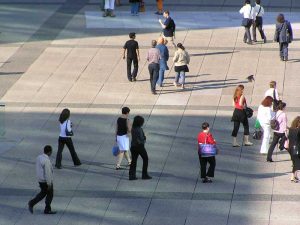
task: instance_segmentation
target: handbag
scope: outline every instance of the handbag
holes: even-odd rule
[[[119,148],[116,144],[114,147],[113,145],[112,152],[113,156],[117,156],[119,153]]]
[[[68,125],[67,127],[68,123],[69,120],[67,120],[65,130],[66,136],[73,136],[74,134],[72,130],[70,132],[68,129]]]
[[[259,130],[261,129],[256,129],[254,132],[252,138],[253,136],[253,139],[257,140],[261,140],[263,135],[263,131]]]
[[[247,117],[247,118],[251,118],[253,115],[253,110],[251,108],[247,107],[244,109],[244,110]]]
[[[209,157],[217,155],[217,150],[218,152],[216,145],[214,144],[206,144],[206,141],[207,137],[206,135],[205,142],[204,144],[199,144],[199,150],[198,148],[199,153],[201,156],[202,157]]]
[[[275,118],[270,121],[271,130],[272,129],[276,131],[278,131],[280,127],[280,125],[277,119],[278,118],[275,114]],[[279,116],[281,113],[278,115]]]

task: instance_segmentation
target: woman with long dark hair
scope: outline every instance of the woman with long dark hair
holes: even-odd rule
[[[249,126],[248,119],[244,110],[247,106],[247,104],[246,99],[243,93],[244,91],[244,86],[242,85],[238,85],[235,90],[233,97],[233,102],[234,110],[233,115],[231,121],[234,122],[234,127],[232,132],[233,142],[233,147],[240,147],[239,143],[237,141],[237,135],[239,130],[240,124],[241,123],[243,124],[244,130],[244,144],[245,146],[249,146],[253,145],[249,140]]]
[[[288,147],[288,151],[291,157],[293,164],[291,181],[296,183],[300,180],[299,179],[297,175],[298,170],[300,170],[300,157],[299,159],[300,153],[300,116],[297,116],[293,121],[289,129],[288,134],[288,141],[289,145]]]
[[[72,123],[69,118],[70,118],[70,110],[66,108],[62,110],[62,111],[59,118],[60,126],[60,133],[58,141],[58,151],[57,151],[55,167],[58,169],[62,168],[61,164],[62,158],[62,152],[65,144],[68,148],[70,152],[74,165],[75,166],[80,166],[81,164],[80,160],[79,159],[75,150],[71,136],[73,136],[72,125]]]
[[[143,131],[142,127],[144,123],[144,118],[140,116],[136,116],[134,119],[131,132],[132,136],[131,147],[130,152],[131,150],[132,160],[129,172],[129,180],[135,180],[137,179],[136,174],[136,170],[137,160],[139,155],[142,157],[143,161],[142,175],[142,179],[152,179],[152,177],[148,175],[148,156],[147,152],[145,148],[146,137]]]

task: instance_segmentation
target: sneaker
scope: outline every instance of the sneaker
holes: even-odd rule
[[[142,176],[142,179],[145,180],[152,179],[152,177],[148,175],[144,176]]]
[[[28,209],[31,214],[33,214],[33,205],[32,207],[29,201],[28,204]]]

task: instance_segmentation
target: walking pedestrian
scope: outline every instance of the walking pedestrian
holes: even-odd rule
[[[252,44],[251,36],[250,31],[251,26],[253,22],[254,16],[254,12],[253,8],[250,3],[250,0],[245,0],[245,5],[239,10],[240,14],[243,14],[243,19],[242,26],[246,27],[245,28],[244,41],[244,43],[251,44]]]
[[[161,88],[163,84],[165,71],[169,69],[167,63],[167,62],[169,58],[169,51],[166,45],[165,46],[165,41],[163,37],[160,37],[158,40],[158,45],[156,47],[160,52],[159,69],[159,77],[157,81],[157,83]]]
[[[115,4],[115,0],[105,0],[104,10],[103,17],[111,16],[109,17],[115,17],[114,10]]]
[[[272,157],[272,155],[276,145],[279,144],[279,149],[282,150],[284,149],[284,144],[286,140],[287,124],[287,116],[285,112],[286,105],[287,104],[279,100],[278,106],[278,110],[275,115],[275,119],[277,120],[279,125],[279,129],[274,131],[273,139],[268,150],[267,161],[268,162],[273,162]]]
[[[129,148],[129,135],[131,131],[131,124],[129,118],[130,109],[127,107],[123,107],[122,110],[122,115],[117,119],[116,130],[116,141],[119,148],[119,152],[117,156],[116,170],[122,169],[121,165],[123,158],[124,154],[125,156],[125,157],[128,162],[128,166],[132,165],[131,164],[131,161],[129,153],[128,154]]]
[[[281,61],[288,61],[288,48],[289,44],[293,41],[293,33],[291,25],[289,21],[285,20],[285,18],[283,14],[279,14],[277,17],[277,21],[274,38],[274,41],[279,43],[279,45],[280,57]]]
[[[269,87],[270,87],[265,93],[265,97],[268,96],[272,97],[273,99],[273,105],[272,107],[273,111],[277,111],[278,101],[279,103],[280,98],[278,93],[276,81],[272,81],[269,83]]]
[[[289,144],[288,151],[291,157],[292,161],[292,171],[291,182],[293,182],[298,183],[299,181],[297,174],[300,169],[300,118],[298,115],[292,122],[288,132],[288,142]]]
[[[164,24],[160,18],[159,21],[159,22],[161,26],[163,29],[163,37],[170,43],[176,48],[176,44],[174,42],[175,35],[176,25],[174,21],[170,16],[170,13],[168,10],[164,11],[163,16],[165,19]]]
[[[246,146],[250,146],[254,144],[249,141],[249,124],[247,116],[244,109],[246,109],[247,105],[247,102],[245,97],[243,93],[244,91],[244,85],[238,85],[236,89],[235,90],[233,97],[233,102],[234,110],[233,115],[231,121],[234,122],[234,127],[232,132],[233,142],[233,147],[240,147],[240,145],[237,141],[237,135],[239,130],[240,124],[241,123],[243,124],[244,130],[244,145]]]
[[[127,51],[127,77],[130,82],[135,81],[136,81],[136,79],[138,71],[138,62],[140,59],[139,51],[139,47],[138,43],[135,39],[136,37],[136,33],[130,32],[129,35],[130,40],[126,41],[123,48],[124,49],[122,58],[125,59],[125,54]],[[132,68],[132,66],[132,63],[134,68],[132,72],[131,66]]]
[[[173,60],[175,66],[174,68],[176,73],[175,77],[174,86],[176,87],[181,86],[182,89],[184,89],[185,81],[185,73],[188,72],[189,72],[188,64],[190,63],[190,57],[184,46],[180,43],[178,43],[177,46],[177,50],[174,55]]]
[[[265,97],[258,109],[257,118],[260,124],[263,129],[263,138],[260,150],[261,155],[262,154],[266,154],[268,153],[269,145],[271,130],[271,123],[270,125],[271,120],[274,116],[274,115],[271,108],[273,100],[273,98],[269,96],[268,96],[266,97]]]
[[[263,30],[263,23],[264,9],[261,5],[261,0],[255,0],[256,3],[254,7],[253,6],[254,12],[254,19],[252,28],[253,36],[253,41],[256,42],[257,42],[256,35],[256,29],[257,27],[260,33],[261,37],[261,38],[265,44],[267,40]]]
[[[139,155],[141,156],[143,160],[142,175],[142,179],[152,179],[152,178],[148,173],[148,156],[147,152],[145,148],[146,137],[142,128],[142,127],[144,123],[144,118],[141,116],[136,116],[134,119],[132,126],[131,135],[132,133],[131,147],[130,151],[131,151],[132,158],[132,162],[130,166],[129,175],[129,180],[135,180],[137,179],[136,175],[136,171],[137,161]]]
[[[152,46],[153,47],[148,50],[147,58],[148,64],[149,62],[148,68],[150,76],[150,81],[151,91],[153,95],[157,94],[156,91],[156,85],[159,75],[159,68],[160,70],[159,62],[161,58],[159,49],[156,48],[157,42],[156,40],[152,40],[151,44]]]
[[[131,5],[131,15],[134,16],[138,16],[139,14],[139,8],[140,0],[129,0],[129,1]]]
[[[74,165],[75,166],[80,166],[81,164],[74,147],[74,145],[71,137],[73,136],[72,125],[72,123],[70,119],[70,110],[66,108],[62,110],[62,111],[59,118],[60,126],[60,132],[58,142],[58,151],[57,151],[55,167],[60,170],[62,167],[61,163],[62,159],[62,153],[65,145],[67,146],[70,152]]]
[[[52,152],[52,148],[49,144],[44,147],[44,153],[38,156],[36,160],[36,173],[39,184],[41,191],[32,199],[28,202],[28,208],[31,214],[32,212],[33,214],[33,207],[39,202],[46,197],[45,201],[45,205],[44,214],[56,214],[56,212],[51,210],[51,205],[53,198],[53,170],[51,162],[49,157],[51,156]]]
[[[154,14],[159,15],[163,15],[163,0],[156,0],[157,4],[157,12]]]
[[[202,156],[200,151],[198,151],[199,160],[201,169],[201,178],[203,183],[212,183],[212,179],[214,176],[214,174],[216,163],[215,155],[207,156],[206,157]],[[198,135],[198,143],[199,149],[202,144],[216,145],[216,142],[212,135],[209,131],[210,130],[209,125],[206,121],[202,125],[202,133],[201,131]],[[207,171],[207,163],[209,163],[209,167]]]

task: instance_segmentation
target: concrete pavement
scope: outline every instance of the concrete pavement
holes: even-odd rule
[[[150,91],[149,77],[145,57],[151,40],[157,38],[160,33],[160,26],[155,27],[156,16],[147,11],[138,18],[129,16],[126,5],[117,9],[117,17],[103,19],[95,1],[77,2],[76,7],[69,1],[62,5],[63,0],[39,5],[39,1],[0,3],[1,12],[9,12],[10,16],[1,13],[0,18],[7,18],[1,28],[0,45],[1,102],[5,102],[5,135],[1,137],[0,158],[0,224],[48,225],[84,225],[88,224],[107,225],[127,224],[132,225],[197,225],[201,224],[248,225],[299,225],[299,184],[289,183],[291,164],[287,152],[274,152],[275,163],[265,163],[265,157],[259,154],[260,142],[253,140],[255,144],[251,147],[232,148],[230,135],[232,127],[230,120],[232,114],[231,99],[235,86],[241,83],[245,85],[248,103],[254,108],[258,106],[270,80],[277,80],[282,98],[288,105],[287,109],[289,122],[299,113],[299,74],[300,43],[298,39],[300,18],[296,13],[290,12],[296,2],[290,1],[287,9],[278,1],[271,5],[271,1],[266,2],[267,8],[283,10],[293,25],[296,39],[290,48],[290,62],[279,62],[278,45],[269,41],[266,45],[259,42],[251,47],[242,42],[243,28],[239,26],[239,15],[226,6],[231,3],[234,7],[237,1],[222,1],[222,7],[211,6],[202,14],[212,19],[192,23],[187,13],[197,19],[197,11],[192,9],[198,2],[192,0],[186,14],[182,7],[183,1],[176,1],[179,5],[166,1],[174,11],[174,15],[179,26],[175,40],[184,44],[191,55],[191,62],[185,91],[172,86],[174,74],[172,61],[168,62],[170,69],[166,75],[165,85],[158,90],[159,95],[153,96]],[[53,216],[43,216],[43,202],[35,206],[33,216],[27,210],[27,202],[38,190],[35,174],[35,159],[46,143],[54,147],[53,161],[56,153],[58,130],[58,115],[65,106],[71,109],[75,135],[73,140],[78,154],[83,163],[81,167],[74,168],[66,148],[63,154],[63,170],[55,170],[55,195],[52,206],[59,213]],[[124,105],[131,107],[131,118],[139,114],[145,117],[146,147],[150,158],[149,170],[154,179],[147,181],[128,181],[128,170],[115,171],[115,159],[111,153],[115,121]],[[213,184],[202,184],[199,175],[199,164],[196,152],[196,137],[203,121],[209,122],[221,150],[217,158],[216,176]],[[122,47],[132,29],[136,31],[141,50],[141,58],[137,83],[129,83],[126,78],[125,63],[121,58]],[[274,12],[266,15],[266,31],[268,40],[272,40]],[[252,73],[256,82],[248,83],[245,78]],[[138,177],[141,177],[141,161],[138,161]],[[221,4],[217,1],[202,2],[198,4]],[[253,128],[255,117],[249,121]],[[63,20],[57,26],[58,18]],[[154,3],[149,3],[154,10]]]

